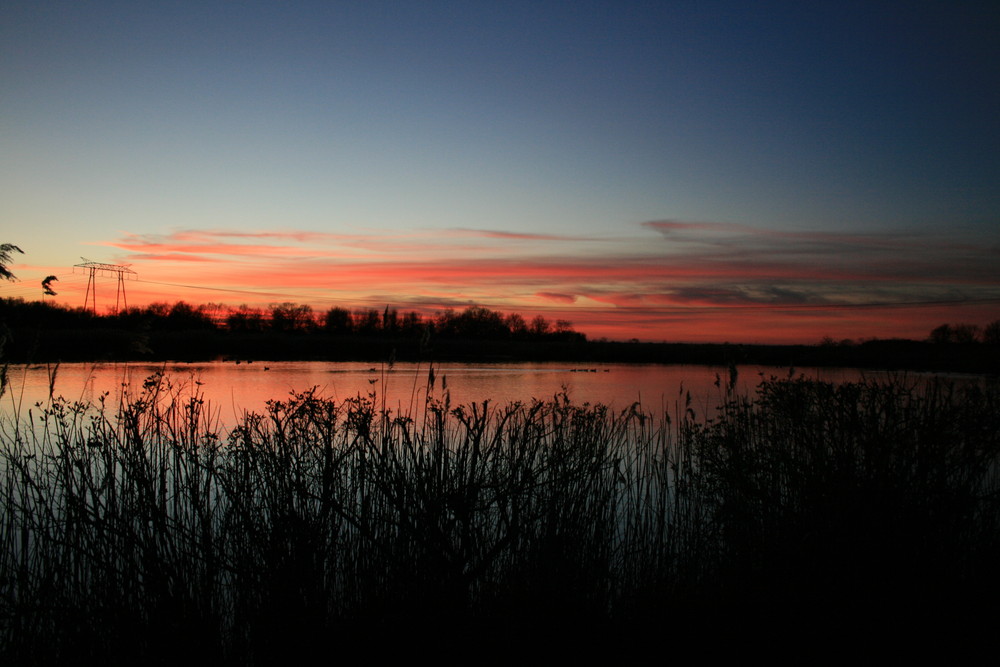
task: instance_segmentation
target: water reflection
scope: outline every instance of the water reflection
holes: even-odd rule
[[[421,412],[428,400],[450,400],[452,405],[488,400],[494,403],[551,399],[564,393],[575,403],[602,403],[622,410],[637,401],[648,411],[672,410],[690,394],[692,407],[703,415],[724,401],[731,370],[724,367],[605,364],[584,366],[555,363],[483,364],[454,364],[398,363],[391,366],[366,363],[296,362],[205,362],[184,364],[90,363],[12,367],[9,371],[9,386],[0,403],[0,412],[9,416],[25,413],[28,408],[47,401],[50,393],[74,401],[96,404],[102,398],[114,405],[125,395],[136,396],[149,376],[162,372],[180,397],[200,396],[224,423],[233,423],[246,411],[264,411],[268,400],[287,398],[291,393],[316,388],[319,395],[339,401],[360,396],[374,395],[379,405],[403,414]],[[738,366],[734,390],[743,393],[752,391],[762,377],[788,376],[790,368]],[[858,370],[802,368],[790,372],[834,382],[854,380],[873,373]]]

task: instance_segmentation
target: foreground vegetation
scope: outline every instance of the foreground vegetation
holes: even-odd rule
[[[190,657],[227,664],[269,664],[320,648],[332,658],[353,645],[375,655],[402,636],[419,639],[402,650],[438,652],[474,640],[479,651],[537,638],[589,652],[601,638],[634,646],[671,637],[730,641],[741,633],[776,642],[837,634],[841,641],[961,632],[965,637],[992,631],[1000,584],[995,568],[1000,554],[1000,392],[991,384],[824,383],[797,379],[765,381],[753,397],[721,393],[718,414],[694,415],[686,394],[665,414],[573,404],[565,397],[499,406],[485,403],[456,407],[432,398],[420,415],[397,414],[379,405],[375,394],[337,404],[309,391],[270,403],[264,414],[248,414],[230,431],[216,423],[195,390],[153,375],[140,391],[89,407],[55,398],[2,425],[0,449],[0,658],[6,664],[96,661],[133,664]]]

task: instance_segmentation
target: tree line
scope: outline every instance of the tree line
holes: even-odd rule
[[[0,318],[11,327],[136,329],[143,328],[159,331],[215,331],[237,333],[328,334],[343,336],[387,336],[395,338],[418,338],[432,335],[438,338],[496,340],[585,340],[585,335],[574,330],[570,322],[560,319],[552,321],[539,314],[529,319],[518,313],[505,313],[478,306],[469,306],[462,310],[447,309],[428,316],[415,311],[402,312],[387,305],[384,309],[335,307],[318,312],[308,305],[288,302],[273,304],[265,308],[243,305],[235,307],[216,303],[195,305],[181,300],[171,304],[162,302],[123,309],[116,313],[96,314],[89,310],[15,298],[2,298],[0,302]]]
[[[317,312],[310,305],[287,302],[272,304],[266,308],[243,305],[235,307],[217,303],[194,305],[181,300],[172,304],[161,302],[105,314],[43,302],[27,302],[21,299],[0,298],[0,322],[13,326],[26,325],[39,327],[80,326],[130,329],[139,326],[162,331],[211,330],[239,333],[324,333],[338,335],[425,337],[430,334],[444,338],[491,340],[585,340],[585,336],[575,331],[569,321],[558,319],[552,321],[539,314],[528,320],[519,313],[503,313],[472,304],[460,312],[450,308],[428,317],[416,311],[402,313],[388,305],[383,309],[333,307],[324,312]],[[16,280],[8,268],[14,253],[23,254],[22,249],[12,243],[0,244],[0,280]],[[50,275],[42,282],[43,294],[55,296],[51,283],[59,278]]]
[[[929,342],[936,343],[956,343],[960,344],[973,343],[982,343],[994,345],[1000,344],[1000,320],[996,320],[982,327],[974,324],[964,323],[953,324],[945,323],[932,330],[928,338]]]
[[[196,305],[183,301],[125,308],[116,313],[96,314],[90,310],[16,298],[0,298],[0,361],[68,361],[146,359],[201,360],[222,358],[239,359],[417,360],[422,359],[562,359],[587,344],[586,335],[575,331],[569,322],[537,316],[527,318],[517,313],[504,313],[479,306],[445,310],[429,315],[389,307],[352,309],[337,307],[318,312],[308,305],[285,302],[264,307],[232,306],[214,303]]]
[[[391,307],[350,309],[337,307],[318,312],[306,304],[278,303],[264,308],[216,304],[156,303],[99,316],[88,310],[20,299],[0,299],[0,363],[52,361],[263,359],[354,361],[361,360],[562,361],[578,363],[674,363],[720,365],[745,364],[800,367],[822,366],[1000,373],[1000,344],[995,337],[1000,324],[989,324],[981,329],[948,324],[922,340],[828,340],[816,345],[765,345],[589,340],[565,321],[498,312],[478,305],[426,315],[413,311],[401,312]]]

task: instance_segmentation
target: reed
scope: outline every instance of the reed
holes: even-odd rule
[[[642,632],[654,637],[664,623],[705,624],[745,611],[833,623],[846,609],[863,616],[877,609],[936,615],[928,606],[972,599],[991,604],[1000,587],[992,568],[1000,552],[998,498],[1000,395],[990,383],[822,383],[797,379],[763,381],[754,396],[727,396],[712,419],[699,419],[683,404],[670,414],[572,403],[566,396],[500,406],[485,402],[456,407],[431,397],[417,415],[393,413],[372,394],[337,403],[309,390],[269,402],[266,411],[246,414],[228,430],[196,391],[157,374],[138,391],[89,405],[54,398],[29,410],[27,420],[0,423],[0,657],[10,663],[164,660],[195,655],[221,663],[265,664],[320,644],[365,644],[382,633],[411,632],[433,637],[582,636],[595,627],[606,633]]]

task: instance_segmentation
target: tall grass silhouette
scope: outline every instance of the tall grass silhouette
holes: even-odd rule
[[[764,380],[752,396],[723,393],[717,414],[698,418],[683,397],[667,413],[572,403],[566,395],[519,403],[451,406],[444,394],[413,415],[387,410],[375,393],[336,403],[312,389],[269,402],[265,412],[245,413],[234,428],[224,429],[193,386],[176,386],[157,373],[137,391],[90,405],[53,398],[0,425],[0,653],[10,663],[164,660],[194,655],[221,663],[262,664],[322,643],[371,645],[372,638],[405,631],[460,638],[521,634],[650,633],[667,623],[717,632],[719,620],[775,618],[805,626],[877,622],[884,611],[900,626],[940,616],[939,609],[976,599],[996,609],[999,507],[1000,393],[988,382],[864,382],[835,385],[802,379]]]

